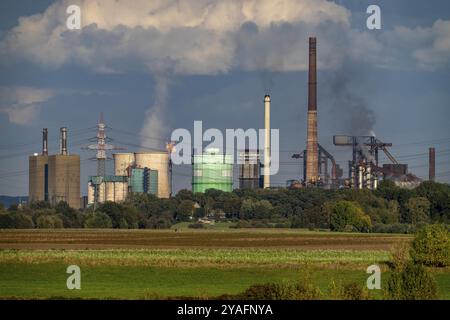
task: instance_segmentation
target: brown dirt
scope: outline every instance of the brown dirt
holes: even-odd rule
[[[265,230],[253,229],[249,230],[217,231],[200,230],[196,231],[152,230],[82,230],[67,229],[63,230],[0,230],[0,249],[28,249],[32,250],[45,249],[127,249],[174,248],[276,248],[321,249],[390,250],[394,243],[401,241],[409,241],[411,237],[402,235],[358,234],[349,234],[322,232],[314,233],[310,232],[287,230]]]

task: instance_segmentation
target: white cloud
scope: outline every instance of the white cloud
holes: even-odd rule
[[[303,50],[306,46],[309,33],[318,32],[317,36],[324,36],[332,30],[345,30],[349,28],[350,13],[344,8],[326,0],[232,0],[228,1],[210,0],[197,0],[157,1],[137,0],[132,1],[86,0],[79,1],[65,0],[51,5],[44,13],[20,18],[18,26],[9,31],[0,43],[0,53],[3,62],[20,58],[55,69],[68,62],[85,66],[99,72],[117,72],[134,69],[154,71],[164,65],[170,65],[172,73],[185,74],[212,74],[228,72],[232,68],[261,69],[281,65],[276,61],[280,56],[284,60],[282,70],[303,70],[306,66],[307,51]],[[65,24],[67,5],[78,3],[81,8],[83,29],[79,31],[67,31]],[[249,34],[242,30],[246,23],[253,23],[257,28],[257,33]],[[323,66],[335,64],[322,59]],[[334,59],[334,54],[319,53]],[[255,65],[255,61],[263,61],[263,65]]]
[[[54,94],[52,90],[44,89],[39,89],[27,87],[0,87],[0,112],[7,114],[9,121],[16,124],[26,124],[31,122],[38,115],[41,103],[50,99]]]

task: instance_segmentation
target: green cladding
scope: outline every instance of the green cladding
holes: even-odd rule
[[[158,191],[158,171],[145,168],[133,168],[131,171],[131,176],[129,184],[132,192],[137,193],[145,193],[157,195]]]
[[[233,189],[233,159],[231,155],[218,154],[217,150],[213,149],[214,150],[208,150],[204,155],[193,155],[193,166],[192,189],[193,193],[198,192],[204,193],[207,189],[215,189],[227,192],[231,192]]]

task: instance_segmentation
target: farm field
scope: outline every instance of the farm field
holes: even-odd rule
[[[332,281],[344,283],[354,281],[364,285],[367,278],[366,267],[376,263],[383,269],[382,284],[386,283],[388,276],[386,264],[390,256],[389,250],[398,241],[409,241],[412,237],[400,235],[352,234],[276,229],[227,230],[184,230],[168,230],[28,230],[0,231],[0,298],[35,299],[63,298],[104,299],[158,299],[183,297],[212,298],[225,294],[236,294],[257,283],[296,281],[306,274],[310,275],[315,285],[320,288],[323,298],[328,298],[327,292]],[[67,290],[66,285],[66,267],[72,263],[81,267],[81,290]],[[450,299],[450,270],[435,271],[441,299]],[[382,298],[382,292],[373,289],[370,293],[372,298]]]

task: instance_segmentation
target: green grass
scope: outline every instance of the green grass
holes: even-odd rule
[[[390,255],[388,251],[374,250],[308,250],[286,249],[211,249],[207,248],[195,249],[172,249],[94,250],[0,250],[0,263],[20,262],[29,264],[52,263],[56,262],[68,264],[99,265],[117,265],[140,266],[173,267],[215,267],[219,268],[248,267],[256,266],[265,267],[287,268],[313,264],[317,266],[333,268],[337,266],[345,266],[350,269],[360,267],[361,265],[382,264],[388,261]]]
[[[236,294],[243,291],[252,284],[272,282],[297,281],[306,273],[310,274],[315,285],[319,287],[325,300],[331,282],[344,283],[355,281],[363,286],[368,276],[365,272],[367,266],[375,262],[383,266],[389,257],[387,251],[335,250],[251,249],[153,249],[151,250],[38,250],[34,251],[16,250],[0,250],[0,298],[72,298],[95,299],[115,298],[120,299],[151,299],[183,296],[188,297],[213,298],[223,294]],[[66,267],[75,263],[81,267],[81,290],[67,290],[66,285]],[[447,270],[435,271],[441,298],[450,300],[450,272]],[[372,298],[382,298],[383,294],[380,290],[371,291]],[[384,287],[389,273],[383,270],[382,282]]]
[[[67,290],[66,285],[67,274],[65,272],[67,265],[58,263],[42,264],[33,264],[1,263],[0,268],[0,297],[37,298],[72,298],[95,299],[115,298],[120,299],[149,299],[184,296],[206,298],[210,298],[224,294],[235,294],[243,291],[252,284],[270,282],[297,281],[300,277],[301,269],[234,268],[230,269],[208,268],[176,268],[133,266],[81,266],[81,290]],[[312,269],[311,273],[314,283],[320,288],[323,298],[327,298],[328,287],[331,281],[344,283],[354,281],[364,285],[367,275],[364,270],[348,270]],[[436,274],[441,298],[450,300],[450,272]],[[374,298],[381,298],[383,293],[379,290],[373,290],[370,295]],[[383,288],[388,278],[388,273],[383,273],[382,280]]]

